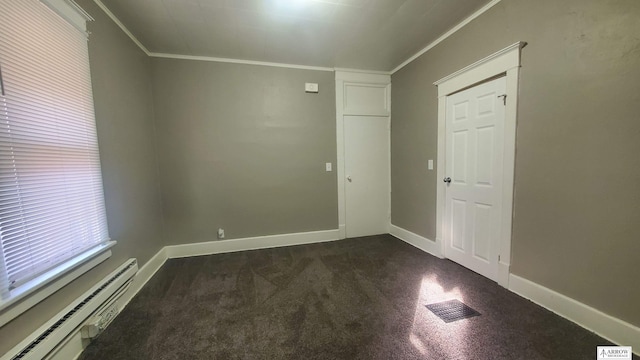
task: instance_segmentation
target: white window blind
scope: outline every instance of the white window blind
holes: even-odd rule
[[[35,0],[0,0],[0,67],[2,82],[0,101],[0,290],[4,298],[10,297],[10,291],[45,272],[109,240],[106,219],[91,86],[86,35],[39,1]]]

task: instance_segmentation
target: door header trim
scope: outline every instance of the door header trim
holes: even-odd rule
[[[504,73],[513,68],[520,67],[520,57],[521,49],[528,44],[521,41],[508,46],[449,75],[433,83],[438,87],[438,97],[446,96],[454,92],[497,75]]]

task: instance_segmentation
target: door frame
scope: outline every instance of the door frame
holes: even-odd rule
[[[445,200],[446,187],[441,180],[445,178],[446,140],[446,101],[448,96],[459,91],[503,74],[506,78],[506,100],[503,150],[503,176],[501,224],[498,257],[498,284],[508,289],[510,269],[514,179],[515,163],[515,150],[518,96],[521,50],[527,43],[517,42],[433,83],[438,87],[438,137],[437,170],[436,232],[436,241],[443,257],[445,253],[445,246],[443,235],[446,226],[444,222]]]
[[[336,98],[336,134],[337,156],[336,163],[338,198],[338,212],[339,238],[342,239],[346,238],[346,207],[345,150],[344,125],[344,116],[386,116],[391,122],[391,77],[388,73],[356,71],[336,70],[335,74]],[[351,85],[355,85],[385,88],[385,109],[378,111],[371,111],[368,109],[351,108],[347,102],[345,88]],[[388,189],[389,203],[391,205],[391,189]],[[390,170],[390,152],[389,154],[388,161]],[[390,207],[389,210],[388,208],[390,226]],[[391,140],[389,134],[389,145]],[[389,187],[391,182],[389,178]]]

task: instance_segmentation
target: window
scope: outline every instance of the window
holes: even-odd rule
[[[112,245],[108,236],[89,67],[87,35],[78,24],[71,21],[81,13],[52,11],[60,1],[42,0],[48,4],[35,0],[0,0],[0,167],[0,309],[14,303],[19,297],[70,270]],[[64,11],[77,6],[67,0]]]

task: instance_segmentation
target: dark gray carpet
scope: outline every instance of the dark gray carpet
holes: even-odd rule
[[[389,235],[383,235],[318,244],[169,260],[130,303],[107,330],[85,350],[80,359],[449,359],[592,359],[596,357],[596,346],[611,344],[590,332],[506,290],[495,283],[452,262],[435,258]],[[483,314],[447,324],[427,309],[424,305],[456,298]]]

